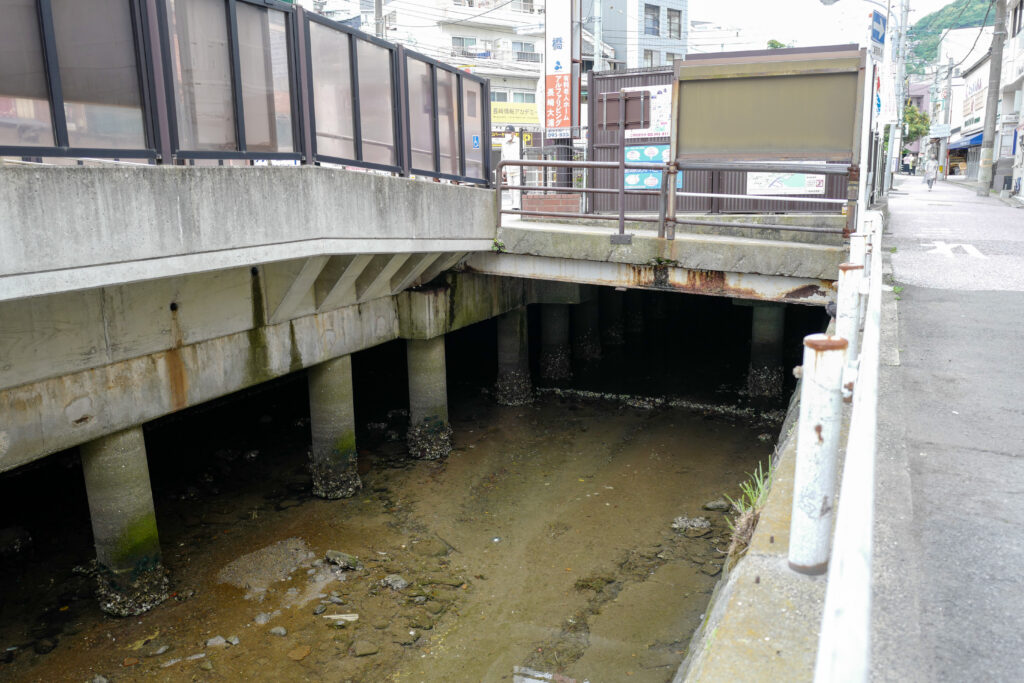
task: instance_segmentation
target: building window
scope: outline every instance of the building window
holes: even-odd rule
[[[452,52],[453,56],[470,56],[477,51],[475,49],[476,43],[476,38],[452,36]]]
[[[513,95],[513,103],[535,103],[535,93],[531,92],[514,92]]]
[[[643,67],[651,67],[656,66],[655,53],[651,50],[644,50],[643,59]]]
[[[672,64],[675,60],[680,58],[679,54],[670,52],[665,52],[665,60],[666,64]]]
[[[1020,2],[1012,9],[1011,26],[1011,36],[1015,36],[1019,34],[1022,28],[1022,23],[1024,23],[1024,2]]]
[[[490,94],[491,100],[493,102],[508,102],[508,93],[506,92],[492,90]]]
[[[534,9],[534,0],[512,0],[511,5],[511,9],[518,12],[533,13]]]
[[[660,36],[660,7],[656,5],[644,4],[644,31],[645,35]]]
[[[668,35],[669,38],[678,39],[681,37],[681,11],[679,10],[667,9]]]
[[[513,51],[518,52],[527,52],[531,53],[535,51],[535,44],[532,42],[528,42],[512,41],[512,47]]]

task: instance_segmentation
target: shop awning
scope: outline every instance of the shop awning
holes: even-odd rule
[[[948,149],[953,150],[976,146],[981,144],[983,136],[983,132],[968,138],[962,138],[955,142],[949,144]]]

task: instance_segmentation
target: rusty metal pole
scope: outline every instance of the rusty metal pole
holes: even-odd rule
[[[674,161],[669,164],[667,173],[665,174],[667,186],[667,197],[665,209],[665,235],[667,239],[674,240],[676,223],[676,203],[677,179],[678,167]]]
[[[860,287],[861,279],[864,269],[863,265],[851,263],[844,263],[839,265],[839,273],[837,305],[836,335],[849,341],[847,356],[849,361],[853,362],[858,358],[860,318]]]
[[[625,135],[626,93],[623,88],[620,92],[619,105],[618,138],[619,147],[618,151],[619,169],[618,177],[619,185],[618,201],[619,205],[618,231],[620,236],[624,235],[625,191]]]
[[[822,334],[805,336],[797,442],[797,451],[788,559],[789,567],[802,574],[821,574],[827,570],[835,499],[837,460],[842,413],[841,383],[843,370],[846,365],[847,340]]]

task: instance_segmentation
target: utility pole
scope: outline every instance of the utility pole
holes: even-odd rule
[[[383,12],[382,10],[383,0],[374,0],[375,33],[376,37],[383,39],[385,31],[384,32]]]
[[[1000,90],[1003,47],[1006,34],[1006,0],[995,0],[995,21],[990,54],[990,71],[981,151],[977,192],[977,196],[988,196],[993,176],[993,155]]]
[[[603,45],[603,29],[602,8],[604,0],[593,0],[594,36],[595,41],[594,50],[594,65],[593,70],[596,72],[604,70]]]
[[[944,124],[951,124],[951,114],[952,94],[951,85],[953,70],[953,59],[951,56],[948,61],[945,90],[945,95],[943,99],[944,107]],[[949,138],[947,136],[940,139],[940,148],[938,161],[942,168],[943,172],[943,179],[947,178],[949,173],[948,164],[948,146]]]
[[[893,54],[896,62],[895,79],[893,95],[897,103],[896,108],[897,122],[890,128],[889,147],[885,172],[883,178],[883,194],[887,194],[892,184],[893,171],[901,163],[902,155],[902,134],[903,116],[905,96],[903,92],[904,82],[904,50],[907,37],[907,24],[909,8],[906,0],[901,0],[902,13],[899,32]]]

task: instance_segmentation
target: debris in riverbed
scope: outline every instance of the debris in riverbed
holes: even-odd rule
[[[288,658],[294,661],[300,661],[310,654],[312,648],[308,645],[304,645],[295,648],[287,653]]]
[[[227,647],[228,643],[226,639],[222,636],[218,635],[207,640],[205,644],[206,648],[220,648]]]
[[[727,511],[732,507],[730,503],[722,499],[717,499],[703,504],[703,509],[709,511]]]
[[[354,622],[358,620],[359,616],[358,614],[337,614],[333,615],[323,615],[325,619],[337,621]]]
[[[316,557],[302,538],[292,537],[242,556],[223,568],[217,575],[217,581],[245,589],[247,599],[262,600],[270,586],[283,580],[287,580],[299,567]]]
[[[704,517],[691,518],[684,516],[679,516],[671,523],[671,528],[677,531],[700,530],[710,530],[711,525],[710,520]]]
[[[382,584],[396,591],[400,591],[408,587],[409,582],[399,575],[395,574],[387,575],[382,581]]]
[[[356,657],[360,657],[377,654],[379,651],[379,646],[372,642],[364,640],[358,640],[353,644],[352,649],[353,653]]]
[[[334,550],[328,550],[325,555],[325,559],[329,562],[343,569],[350,570],[361,570],[364,568],[358,557],[342,552]]]
[[[287,636],[287,630],[283,627],[277,626],[269,629],[269,634],[281,637]]]

